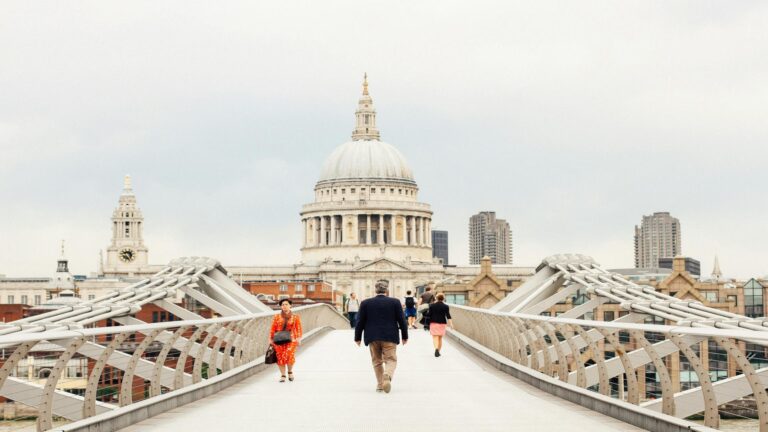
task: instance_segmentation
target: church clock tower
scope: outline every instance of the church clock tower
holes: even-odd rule
[[[125,175],[124,188],[120,196],[118,206],[114,211],[112,217],[112,238],[111,243],[107,250],[107,263],[104,272],[110,274],[132,274],[147,266],[148,262],[148,250],[143,241],[143,217],[141,211],[136,204],[136,198],[133,192],[130,175]]]

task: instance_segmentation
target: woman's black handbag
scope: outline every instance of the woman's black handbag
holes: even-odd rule
[[[287,322],[288,320],[284,319],[284,325],[282,330],[275,333],[273,337],[273,343],[277,345],[281,345],[289,343],[292,341],[291,332],[286,330]]]
[[[267,364],[273,364],[277,362],[277,357],[276,352],[273,345],[271,343],[266,351],[264,363]]]

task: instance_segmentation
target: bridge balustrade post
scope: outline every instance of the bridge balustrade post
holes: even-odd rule
[[[126,369],[123,374],[119,399],[119,406],[125,406],[132,403],[133,395],[133,378],[135,373],[135,369],[138,363],[145,351],[155,339],[160,334],[162,330],[156,329],[147,334],[144,338],[137,348],[136,348],[129,361]]]
[[[128,335],[127,333],[120,333],[113,335],[113,339],[101,353],[96,361],[87,381],[83,407],[83,417],[86,418],[96,415],[96,399],[98,392],[98,385],[103,371],[109,358],[113,353],[124,341]]]
[[[150,382],[150,395],[151,397],[159,395],[162,393],[161,382],[160,377],[168,355],[175,344],[182,335],[184,333],[189,330],[190,326],[182,326],[177,329],[163,346],[156,359],[153,369],[153,373]]]
[[[45,384],[38,414],[37,427],[37,431],[44,431],[53,428],[53,401],[57,383],[60,378],[63,371],[72,357],[85,342],[85,338],[81,337],[71,339],[64,351],[59,356]]]
[[[600,328],[597,330],[602,334],[604,338],[613,348],[613,350],[619,358],[624,370],[623,375],[627,377],[628,390],[627,401],[638,406],[640,400],[638,381],[635,369],[633,366],[624,346],[623,346],[613,330]],[[618,379],[623,383],[623,378],[622,374],[619,374]]]
[[[255,318],[243,328],[242,351],[240,358],[241,365],[247,363],[256,359],[258,355],[262,353],[262,346],[266,347],[271,322],[270,318],[260,317],[262,318]]]
[[[742,371],[753,393],[756,404],[756,409],[758,413],[759,427],[760,432],[768,432],[768,395],[763,384],[749,361],[733,340],[722,337],[712,337],[713,340],[721,347],[728,352],[729,356],[734,359],[737,365]]]
[[[174,388],[177,389],[184,387],[184,377],[186,366],[186,362],[192,348],[208,325],[203,324],[199,326],[189,338],[184,348],[181,350],[175,370],[174,379]]]
[[[689,345],[684,342],[682,338],[674,334],[670,334],[669,338],[685,356],[697,375],[700,384],[702,389],[702,395],[705,407],[704,414],[704,418],[705,426],[717,429],[719,426],[719,417],[717,401],[716,397],[708,371],[703,366],[701,359]]]
[[[503,355],[516,363],[520,363],[518,342],[515,336],[515,330],[508,317],[499,316],[499,321],[504,337],[504,351]]]
[[[610,395],[610,386],[604,356],[597,346],[596,341],[592,339],[588,332],[582,327],[578,325],[573,325],[577,332],[589,347],[592,353],[592,359],[596,362],[598,371],[599,380],[598,389],[601,394],[608,396]]]
[[[233,322],[228,322],[217,332],[216,341],[214,344],[209,361],[208,379],[218,375],[220,357],[222,358],[221,363],[222,363],[221,368],[223,372],[224,366],[223,364],[226,360],[221,355],[222,346],[232,332],[234,327],[236,324]],[[230,347],[225,346],[225,350]]]
[[[566,338],[566,342],[576,365],[577,372],[576,385],[582,388],[586,388],[586,369],[582,359],[581,352],[574,340],[574,332],[571,326],[567,324],[556,324],[555,326],[562,335]]]
[[[543,321],[542,325],[551,341],[551,344],[554,348],[558,358],[557,365],[557,374],[559,379],[564,382],[567,382],[568,376],[568,363],[565,355],[563,351],[559,340],[555,332],[555,328],[549,323]]]
[[[499,347],[496,343],[497,342],[496,331],[492,317],[486,314],[480,313],[480,319],[482,324],[481,328],[481,332],[483,335],[483,345],[495,352],[501,351]]]
[[[203,341],[199,346],[199,351],[195,357],[193,368],[193,383],[199,383],[202,379],[202,367],[206,351],[210,344],[215,334],[219,331],[223,324],[216,323],[207,328],[206,332],[206,336]],[[208,366],[208,370],[211,370],[210,359],[209,357]]]
[[[26,342],[22,343],[15,348],[13,352],[3,364],[0,370],[0,387],[1,389],[4,385],[11,372],[15,370],[17,365],[22,358],[26,357],[29,352],[37,343],[37,341],[32,342]]]
[[[640,347],[646,352],[651,359],[655,369],[660,376],[660,381],[662,388],[662,413],[670,415],[674,415],[675,409],[674,390],[669,372],[664,362],[662,357],[659,356],[657,351],[645,337],[643,331],[633,330],[629,332],[635,340],[639,343]],[[664,334],[666,338],[670,335]]]
[[[540,370],[539,361],[533,341],[527,326],[522,319],[514,317],[513,320],[517,325],[520,332],[520,336],[524,342],[526,363],[525,366],[536,370]]]
[[[226,347],[225,355],[222,360],[222,371],[225,372],[229,370],[234,367],[234,356],[237,351],[237,347],[235,343],[240,332],[245,323],[246,322],[241,320],[235,323],[230,334],[226,338],[224,343]]]
[[[527,346],[527,342],[523,333],[525,328],[521,328],[519,324],[515,318],[508,318],[508,322],[512,329],[512,338],[516,341],[518,353],[518,358],[517,363],[525,366],[530,368],[530,363],[528,355]]]
[[[551,377],[554,375],[554,368],[547,344],[543,336],[545,333],[541,327],[541,323],[537,321],[525,320],[529,331],[533,338],[533,342],[535,349],[532,354],[537,360],[540,352],[544,363],[542,372]]]
[[[253,319],[244,320],[240,322],[236,329],[236,335],[233,342],[234,350],[232,361],[233,361],[232,367],[239,367],[242,363],[242,354],[244,347],[243,345],[244,335],[247,327],[254,324],[257,318],[251,318]]]

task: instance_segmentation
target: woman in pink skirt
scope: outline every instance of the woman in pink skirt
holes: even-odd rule
[[[442,347],[442,339],[445,333],[447,325],[453,328],[449,307],[448,305],[444,303],[445,295],[439,292],[436,297],[436,302],[429,305],[430,334],[432,335],[435,351],[434,353],[435,357],[440,357],[440,351]]]

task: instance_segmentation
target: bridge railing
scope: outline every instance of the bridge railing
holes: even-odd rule
[[[645,324],[646,315],[631,313],[614,321],[595,321],[501,312],[451,305],[454,325],[458,333],[524,367],[537,371],[566,384],[595,391],[648,409],[683,418],[702,413],[705,426],[717,428],[719,424],[719,406],[734,402],[749,413],[747,417],[759,419],[760,431],[768,431],[768,363],[765,359],[765,348],[768,344],[768,333],[737,329],[720,329],[709,327],[691,327]]]
[[[20,420],[35,421],[38,431],[48,430],[58,424],[84,419],[210,379],[244,365],[262,360],[268,345],[268,334],[274,313],[264,313],[208,319],[68,330],[55,330],[33,333],[16,333],[0,337],[2,352],[0,372],[0,395],[7,400],[5,417],[21,425]],[[301,319],[305,334],[325,327],[340,328],[348,327],[348,323],[333,307],[323,304],[294,308]],[[18,413],[9,413],[8,406],[13,406]]]

